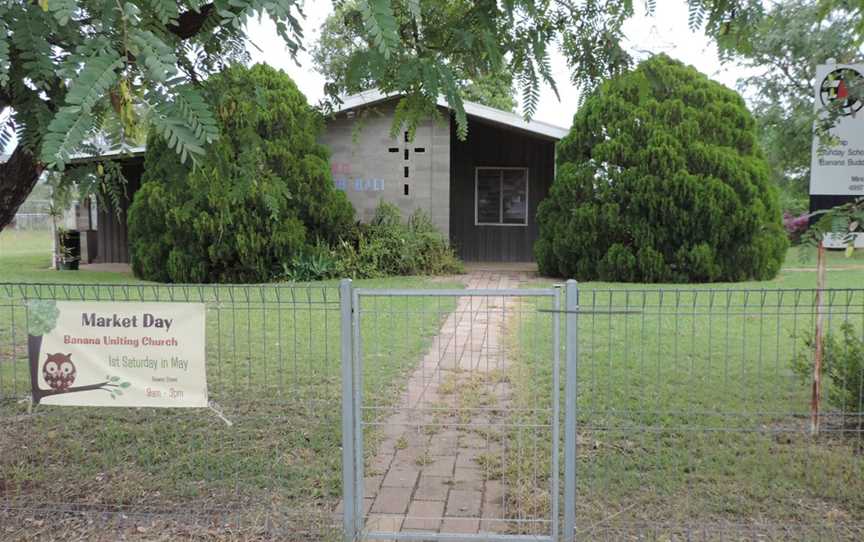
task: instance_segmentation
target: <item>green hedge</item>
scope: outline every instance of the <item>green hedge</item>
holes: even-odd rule
[[[295,281],[310,281],[337,277],[368,278],[403,275],[437,275],[463,273],[464,268],[451,246],[426,213],[418,210],[403,221],[400,210],[393,204],[381,201],[371,223],[358,225],[354,237],[343,239],[335,248],[319,244],[286,264],[284,278]]]
[[[136,194],[128,215],[130,248],[133,270],[139,278],[163,282],[263,282],[282,276],[285,263],[320,243],[337,244],[340,239],[353,236],[354,212],[345,195],[333,187],[326,148],[316,142],[323,126],[319,115],[311,108],[288,74],[262,64],[251,67],[233,66],[205,81],[204,94],[220,123],[221,137],[209,147],[198,169],[184,165],[161,137],[150,135],[142,187]]]
[[[587,100],[575,116],[571,132],[559,143],[557,176],[548,197],[540,204],[538,215],[540,234],[534,250],[542,274],[592,280],[639,282],[692,282],[762,280],[776,276],[787,250],[776,188],[770,184],[768,167],[757,144],[755,124],[740,95],[691,68],[662,54],[641,63],[635,70],[603,83]]]

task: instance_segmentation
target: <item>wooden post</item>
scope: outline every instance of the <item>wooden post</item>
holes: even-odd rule
[[[823,242],[820,238],[817,250],[817,286],[815,303],[816,303],[815,345],[811,403],[811,424],[810,429],[811,435],[819,434],[821,393],[821,375],[823,351],[822,331],[823,327],[823,290],[825,286],[825,251]]]

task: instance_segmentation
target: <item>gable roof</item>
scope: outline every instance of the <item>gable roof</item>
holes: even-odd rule
[[[509,127],[557,140],[561,139],[569,133],[568,129],[536,120],[525,121],[523,117],[516,114],[483,105],[474,102],[464,101],[464,107],[466,114],[492,123]],[[340,113],[390,100],[399,97],[399,94],[385,94],[376,89],[373,89],[344,97],[341,106],[333,112]],[[444,98],[440,95],[436,103],[439,107],[451,109]]]

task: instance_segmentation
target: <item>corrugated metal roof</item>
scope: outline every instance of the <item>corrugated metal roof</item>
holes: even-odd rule
[[[550,138],[558,140],[567,135],[568,129],[536,120],[527,121],[519,115],[472,102],[465,101],[464,106],[466,114],[494,123],[541,135]],[[398,97],[400,94],[385,94],[375,89],[343,97],[341,106],[334,112],[338,113],[383,102]],[[450,109],[444,97],[439,97],[437,101],[438,106]]]
[[[464,106],[466,114],[493,123],[514,128],[558,140],[567,135],[568,129],[536,120],[527,121],[519,115],[473,102],[465,101]],[[334,112],[338,113],[383,102],[398,97],[398,94],[384,94],[377,90],[371,90],[344,97],[341,106]],[[142,145],[123,149],[111,149],[97,155],[77,154],[70,157],[69,163],[85,163],[92,160],[109,158],[121,155],[126,157],[133,156],[143,156],[146,151],[146,147]],[[450,109],[444,97],[439,97],[436,104],[443,108]],[[7,160],[10,155],[0,156],[0,164]]]
[[[122,155],[124,157],[134,157],[143,156],[146,152],[146,146],[142,145],[138,146],[128,146],[124,148],[116,148],[104,151],[96,155],[92,155],[83,153],[78,153],[70,156],[68,163],[72,164],[79,163],[84,163],[95,160],[101,160]]]

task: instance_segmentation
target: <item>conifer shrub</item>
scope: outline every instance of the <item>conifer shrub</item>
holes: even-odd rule
[[[776,190],[770,183],[768,167],[757,144],[754,120],[738,94],[666,55],[658,55],[641,63],[636,69],[604,83],[588,98],[575,116],[571,132],[559,143],[557,175],[549,195],[538,207],[539,238],[533,249],[542,274],[590,280],[637,282],[694,282],[764,280],[776,276],[788,247]]]
[[[354,211],[345,194],[334,188],[328,161],[328,151],[316,141],[323,126],[320,118],[288,75],[263,64],[251,67],[233,66],[207,80],[202,91],[220,123],[220,138],[210,145],[197,169],[182,163],[161,135],[149,136],[142,187],[135,195],[128,217],[128,231],[133,272],[140,278],[162,282],[219,283],[265,282],[283,275],[285,262],[290,262],[322,243],[334,246],[343,238],[353,236]]]

